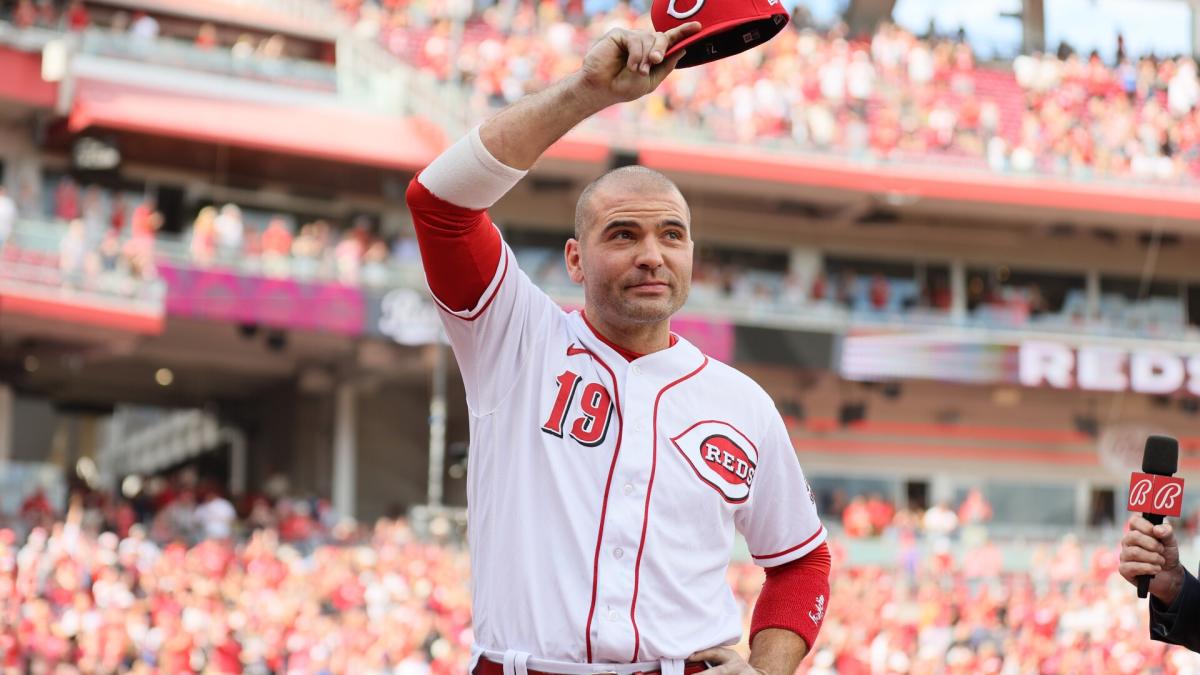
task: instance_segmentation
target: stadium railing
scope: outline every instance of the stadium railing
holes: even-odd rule
[[[81,304],[153,314],[163,312],[167,288],[161,280],[150,278],[137,278],[124,269],[104,269],[81,260],[76,269],[63,270],[60,263],[59,248],[65,228],[47,231],[20,223],[5,247],[0,250],[0,290],[16,293],[28,291],[40,295]]]
[[[236,77],[286,83],[293,86],[333,91],[337,89],[337,72],[332,65],[309,60],[285,58],[267,58],[251,55],[245,57],[235,56],[232,50],[225,48],[203,49],[189,41],[162,37],[152,40],[140,40],[126,34],[115,34],[106,30],[97,28],[84,31],[78,44],[78,53],[151,63]]]
[[[779,290],[776,278],[773,292],[765,295],[730,294],[713,284],[695,280],[686,310],[694,316],[745,324],[840,334],[857,329],[897,329],[946,328],[982,331],[991,335],[1004,332],[1015,338],[1047,334],[1142,338],[1169,341],[1193,340],[1198,330],[1180,323],[1180,317],[1163,310],[1171,301],[1106,303],[1115,313],[1081,321],[1066,306],[1063,312],[1019,319],[1002,312],[977,311],[959,319],[949,311],[917,306],[903,308],[892,305],[882,311],[857,304],[849,308],[829,299],[792,298]],[[153,243],[153,260],[182,269],[225,271],[249,277],[284,278],[300,282],[334,282],[376,291],[402,287],[424,291],[424,274],[418,260],[359,263],[349,276],[330,252],[319,258],[274,257],[244,254],[222,256],[218,252],[210,262],[199,262],[193,255],[188,234],[158,234]],[[20,221],[9,246],[40,254],[43,264],[27,273],[38,275],[43,284],[61,283],[62,273],[54,266],[67,226],[62,222]],[[518,263],[540,287],[565,306],[583,306],[582,289],[566,278],[552,250],[535,248],[518,248]],[[160,280],[144,281],[109,274],[85,289],[125,298],[146,296],[150,302],[160,302],[166,291]],[[1160,325],[1146,318],[1155,316],[1164,318]],[[764,287],[773,285],[763,272]]]

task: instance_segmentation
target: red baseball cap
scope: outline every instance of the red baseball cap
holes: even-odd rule
[[[701,31],[676,44],[668,51],[667,57],[686,47],[687,53],[676,66],[681,68],[700,65],[739,53],[768,41],[783,29],[790,17],[780,0],[654,0],[651,11],[653,24],[656,31],[664,32],[688,22],[697,21],[702,25]]]

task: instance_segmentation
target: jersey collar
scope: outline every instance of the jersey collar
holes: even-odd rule
[[[603,336],[591,323],[586,316],[584,310],[579,310],[579,315],[586,327],[594,337],[628,362],[631,362],[648,355],[635,352],[620,346]],[[679,342],[679,337],[672,332],[669,336],[669,343],[668,350],[675,346]]]

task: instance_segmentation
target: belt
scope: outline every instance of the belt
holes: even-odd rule
[[[503,664],[482,657],[471,675],[504,675],[504,668]],[[693,675],[709,668],[704,662],[687,662],[684,671],[685,675]],[[630,674],[632,675],[653,675],[661,672],[657,669]],[[556,675],[541,671],[527,670],[528,675]],[[599,671],[594,675],[605,675],[604,671]],[[597,667],[603,667],[599,663]]]

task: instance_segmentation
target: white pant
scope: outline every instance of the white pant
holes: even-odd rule
[[[528,675],[528,671],[532,670],[565,675],[595,675],[604,673],[618,675],[658,670],[663,675],[684,675],[684,659],[671,659],[623,664],[586,664],[563,662],[532,658],[528,653],[511,650],[504,651],[486,650],[475,645],[472,649],[472,655],[467,674],[472,673],[481,657],[504,665],[504,675]]]

